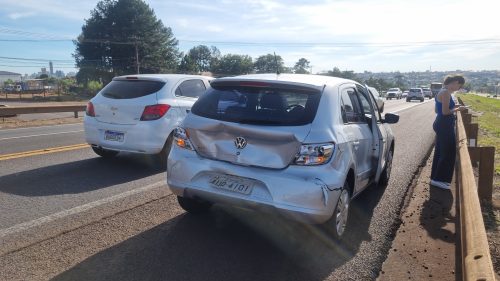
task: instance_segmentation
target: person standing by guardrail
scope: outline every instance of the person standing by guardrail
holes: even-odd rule
[[[436,118],[433,124],[433,128],[436,133],[436,138],[434,155],[431,174],[431,185],[440,188],[449,190],[454,171],[456,154],[455,121],[454,112],[465,109],[465,107],[456,105],[452,97],[452,93],[460,89],[465,83],[464,77],[460,75],[449,75],[444,79],[443,87],[435,97],[435,106]]]

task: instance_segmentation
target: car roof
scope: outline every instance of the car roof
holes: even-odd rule
[[[256,81],[281,82],[290,82],[296,84],[300,84],[312,86],[319,88],[321,88],[327,85],[333,86],[345,83],[356,83],[355,81],[342,78],[335,77],[322,75],[302,74],[283,74],[270,73],[266,74],[252,74],[235,76],[231,77],[227,77],[219,78],[213,81],[213,83],[218,83],[226,81]]]
[[[128,80],[132,79],[143,80],[155,81],[168,82],[177,81],[181,79],[188,78],[195,78],[199,79],[201,78],[210,79],[214,79],[213,77],[207,76],[198,75],[176,74],[136,74],[134,75],[127,75],[114,77],[113,80]]]

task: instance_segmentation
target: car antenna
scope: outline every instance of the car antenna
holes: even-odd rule
[[[278,62],[277,57],[275,53],[276,52],[273,52],[274,54],[275,63],[276,67],[276,74],[278,75],[280,74]]]

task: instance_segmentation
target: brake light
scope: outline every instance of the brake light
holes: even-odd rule
[[[170,105],[166,104],[159,104],[155,105],[152,105],[146,106],[144,110],[140,119],[142,121],[147,121],[156,120],[164,116],[170,108]]]
[[[242,81],[241,83],[240,81],[240,86],[257,87],[269,87],[269,84],[264,82],[252,81]]]
[[[333,155],[335,145],[332,143],[326,143],[322,144],[305,144],[301,145],[300,151],[295,157],[294,164],[297,165],[311,166],[312,165],[319,165],[327,163]]]
[[[86,109],[86,115],[90,117],[95,117],[95,112],[94,107],[92,102],[88,102]]]

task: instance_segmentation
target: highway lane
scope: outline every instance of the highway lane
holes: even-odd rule
[[[392,127],[398,139],[394,163],[393,176],[387,189],[373,188],[354,201],[350,224],[353,234],[347,239],[345,247],[335,244],[315,228],[311,228],[270,216],[217,208],[210,214],[200,218],[183,213],[162,185],[154,190],[165,208],[157,217],[166,219],[142,230],[138,225],[141,221],[126,216],[142,210],[140,206],[122,214],[128,227],[139,229],[134,236],[117,239],[111,233],[116,225],[106,223],[106,218],[95,213],[112,213],[103,205],[86,213],[80,224],[84,225],[93,219],[100,219],[103,224],[86,235],[95,238],[82,247],[90,249],[84,254],[69,257],[71,268],[60,268],[52,272],[50,276],[58,275],[58,280],[131,280],[138,276],[155,279],[173,275],[172,280],[333,280],[342,275],[342,279],[363,280],[374,279],[389,248],[401,205],[412,177],[432,145],[433,137],[431,126],[433,116],[431,104],[426,103],[401,112],[401,121]],[[89,148],[82,150],[10,160],[0,163],[0,232],[20,224],[42,218],[119,194],[164,181],[164,175],[149,160],[131,155],[124,155],[109,161],[95,157]],[[40,233],[37,239],[42,239],[44,232],[57,233],[52,229],[45,229],[35,224],[33,228],[10,234],[3,240],[7,249],[14,249],[16,245],[27,246],[14,239],[31,230]],[[58,232],[77,227],[76,213],[66,217],[57,217]],[[55,249],[77,249],[83,245],[75,241],[59,242],[59,236],[48,242]],[[5,256],[0,262],[0,267],[19,256],[17,252]],[[393,103],[389,100],[386,104],[386,112],[392,111],[390,104],[400,106],[401,101]],[[113,246],[99,247],[93,244],[96,240]],[[51,254],[61,260],[61,251],[56,251]],[[25,251],[35,249],[41,244],[36,244]],[[150,219],[147,212],[142,211],[143,215]],[[115,266],[107,266],[111,261]]]
[[[76,124],[70,124],[47,126],[33,127],[10,129],[4,129],[0,130],[0,155],[35,150],[54,147],[71,145],[85,143],[84,138],[83,123],[78,123]]]

